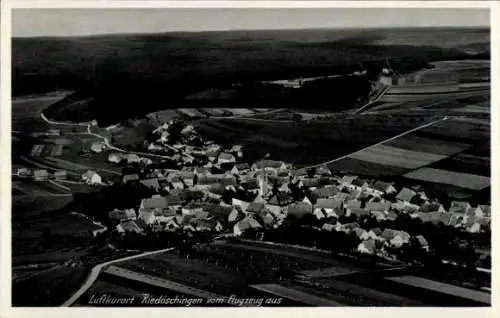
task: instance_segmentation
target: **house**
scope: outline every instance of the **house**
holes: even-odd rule
[[[337,213],[343,210],[343,202],[339,200],[335,199],[318,199],[314,207],[315,210],[319,209],[323,209],[326,212],[327,216],[334,216],[338,217],[341,215],[337,214]]]
[[[345,202],[347,201],[348,195],[347,193],[339,192],[336,195],[335,193],[334,199],[341,200],[339,201]]]
[[[448,211],[449,213],[465,215],[472,215],[474,212],[474,210],[469,203],[470,202],[462,201],[452,201],[450,207]]]
[[[266,206],[265,203],[261,202],[253,202],[249,204],[246,209],[246,212],[253,213],[259,213],[264,210],[265,206]]]
[[[202,210],[198,210],[193,214],[195,218],[200,219],[208,219],[210,217],[210,213],[208,211]]]
[[[231,171],[232,174],[236,174],[236,175],[248,172],[250,169],[250,165],[249,167],[248,163],[239,163],[234,165]]]
[[[82,180],[86,182],[87,184],[92,185],[97,185],[102,183],[101,177],[94,171],[90,170],[89,169],[86,173],[82,174]]]
[[[376,249],[376,245],[375,240],[371,239],[369,239],[360,243],[357,248],[357,251],[364,254],[368,254],[372,255],[375,254]]]
[[[243,211],[247,211],[247,209],[250,204],[250,202],[243,201],[235,198],[232,198],[232,205],[235,206],[240,206]]]
[[[315,175],[324,176],[330,176],[332,175],[331,171],[328,167],[324,166],[322,166],[315,169]]]
[[[18,168],[17,171],[17,175],[22,176],[31,176],[32,174],[32,173],[31,169],[27,168]]]
[[[361,208],[348,208],[347,211],[348,215],[355,215],[358,219],[363,216],[368,215],[369,215],[370,212],[368,210]]]
[[[368,232],[368,236],[370,239],[379,240],[383,238],[381,238],[382,232],[380,228],[374,228],[369,231]]]
[[[350,233],[354,231],[355,229],[360,227],[358,223],[354,222],[350,223],[348,223],[341,225],[340,229],[337,229],[341,231],[342,231],[346,233]]]
[[[330,187],[324,187],[315,189],[312,193],[318,198],[332,198],[337,194],[338,190],[338,189],[332,186]]]
[[[166,231],[170,231],[171,232],[179,230],[181,227],[182,220],[183,219],[174,217],[167,221],[164,228]]]
[[[358,189],[354,189],[356,190],[352,190],[349,194],[348,192],[346,199],[347,201],[360,200],[362,195],[362,191]]]
[[[232,163],[236,162],[236,159],[234,155],[230,153],[226,152],[221,152],[218,157],[218,162],[219,164],[228,163]]]
[[[129,164],[136,163],[140,163],[141,160],[139,156],[135,154],[128,154],[126,157],[127,163]]]
[[[159,183],[157,178],[153,178],[149,179],[144,179],[139,181],[140,183],[141,184],[148,188],[153,190],[157,192],[161,189],[161,187]]]
[[[320,220],[327,217],[328,215],[325,209],[319,208],[315,208],[313,212],[313,215],[316,216],[317,219]]]
[[[132,174],[128,175],[124,175],[122,179],[123,183],[126,183],[139,181],[140,178],[138,174]]]
[[[437,225],[438,224],[441,222],[442,223],[445,225],[449,225],[449,224],[451,220],[452,214],[448,213],[436,212],[431,212],[433,213],[429,213],[430,217],[430,222]]]
[[[229,223],[233,223],[238,221],[244,218],[246,214],[242,212],[242,210],[237,207],[236,207],[234,208],[233,208],[229,215],[227,220],[228,220]]]
[[[286,169],[287,167],[285,163],[281,161],[269,160],[270,159],[265,159],[254,163],[251,168],[253,170],[261,170],[259,169],[272,170],[277,171],[281,169]]]
[[[358,177],[356,176],[344,175],[346,176],[343,176],[340,182],[340,187],[342,188],[347,187],[352,184],[352,182]]]
[[[419,218],[423,223],[432,221],[431,220],[431,215],[427,213],[423,212],[419,212],[412,214],[412,217]],[[441,213],[443,212],[439,212],[437,213]]]
[[[340,227],[341,229],[341,224],[337,221],[334,223],[327,223],[323,224],[322,228],[321,228],[322,230],[331,232],[335,230],[335,231],[339,231]]]
[[[91,151],[97,153],[101,153],[104,149],[104,144],[99,142],[94,142],[96,143],[92,143],[91,147]]]
[[[421,247],[423,249],[428,251],[429,250],[429,246],[428,242],[423,235],[419,235],[415,237],[417,241]]]
[[[348,188],[354,190],[361,191],[368,187],[368,184],[366,180],[360,178],[356,178],[348,185],[345,186]]]
[[[137,223],[133,220],[129,220],[121,223],[116,226],[116,230],[120,233],[132,232],[135,233],[142,233],[143,231],[143,229],[139,227]]]
[[[385,219],[390,221],[394,221],[398,218],[398,214],[396,212],[392,211],[388,211],[387,213],[386,211],[386,215]]]
[[[396,197],[396,199],[400,201],[409,203],[416,194],[416,192],[408,188],[404,187],[398,194]]]
[[[427,202],[421,205],[419,210],[422,212],[428,213],[433,212],[440,212],[442,213],[447,212],[443,205],[438,202]]]
[[[115,209],[109,212],[108,213],[108,218],[114,220],[122,221],[123,220],[135,220],[136,218],[136,214],[134,210],[135,209],[127,209],[123,210]]]
[[[55,179],[58,180],[66,180],[68,175],[67,172],[68,171],[61,170],[59,171],[54,172],[54,174],[53,174]]]
[[[381,221],[386,219],[386,214],[384,212],[378,211],[370,211],[371,214],[375,217],[377,221]]]
[[[357,200],[349,200],[351,201],[347,201],[344,205],[344,207],[346,210],[359,209],[361,208],[361,201]]]
[[[365,210],[366,209],[373,212],[374,211],[384,212],[389,211],[391,206],[389,202],[367,202],[365,206]]]
[[[318,178],[304,178],[300,181],[302,181],[302,186],[305,187],[309,188],[314,189],[320,185],[320,179]]]
[[[489,205],[478,205],[474,211],[473,215],[477,217],[486,217],[490,218],[491,216],[491,206]]]
[[[406,232],[404,231],[400,231],[386,228],[383,232],[382,231],[381,237],[395,247],[400,247],[404,244],[408,243],[410,239],[410,235]]]
[[[252,217],[248,216],[243,219],[239,221],[234,225],[233,229],[233,233],[235,236],[239,236],[249,229],[253,229],[257,230],[262,228],[261,224],[256,220]]]
[[[171,182],[170,184],[173,189],[180,189],[178,190],[184,189],[184,183],[181,181],[173,181],[175,182]]]
[[[373,194],[380,196],[384,194],[392,194],[396,192],[396,190],[392,184],[386,182],[380,181],[376,181],[372,186],[367,188],[366,191],[370,192]]]
[[[355,233],[358,238],[364,241],[364,240],[368,240],[370,237],[367,231],[359,227],[358,228],[354,228],[353,232]]]
[[[140,209],[138,219],[143,221],[146,225],[150,225],[156,222],[156,216],[154,212],[154,210],[144,210]]]
[[[178,195],[175,195],[171,193],[164,198],[167,203],[167,206],[172,208],[176,209],[180,208],[182,204],[181,199],[182,198]]]
[[[399,212],[404,213],[410,214],[418,212],[420,208],[420,206],[411,203],[399,201],[400,202],[391,203],[391,209],[392,209]]]
[[[288,215],[293,217],[300,218],[306,215],[307,214],[312,214],[313,210],[313,206],[309,204],[302,202],[298,202],[300,203],[293,204],[288,207]]]
[[[223,228],[223,227],[219,221],[213,219],[207,220],[209,219],[194,219],[196,220],[192,220],[190,224],[197,230],[195,231],[215,231],[220,232]]]
[[[48,179],[49,175],[48,171],[46,170],[41,170],[39,169],[34,171],[34,179],[37,181],[44,181]]]

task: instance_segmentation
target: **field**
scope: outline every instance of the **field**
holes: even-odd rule
[[[355,265],[343,263],[317,253],[284,248],[278,249],[258,244],[235,243],[216,241],[216,242],[196,246],[188,257],[172,252],[126,261],[117,265],[124,268],[163,278],[207,291],[228,296],[232,294],[250,296],[256,292],[247,286],[257,284],[293,278],[295,271],[310,269],[318,269],[323,267],[336,268],[338,272],[355,271],[361,269]]]
[[[405,178],[424,181],[429,182],[447,184],[457,186],[468,189],[476,190],[480,190],[490,186],[490,178],[482,176],[475,175],[456,172],[431,168],[421,168],[421,169],[413,171],[404,175]]]
[[[67,196],[47,196],[25,195],[19,195],[13,197],[12,202],[12,220],[31,218],[41,216],[48,211],[58,210],[63,208],[70,203],[73,199],[71,195]]]
[[[194,123],[201,134],[219,143],[228,145],[237,144],[243,145],[245,152],[245,159],[250,161],[257,160],[267,153],[270,153],[273,159],[293,162],[298,166],[304,166],[323,162],[356,151],[364,147],[381,141],[415,127],[425,118],[414,119],[403,116],[395,116],[391,118],[384,116],[376,116],[366,115],[361,117],[351,118],[334,118],[320,119],[308,122],[302,121],[296,123],[277,121],[258,121],[242,119],[213,119],[201,120]]]
[[[31,278],[18,283],[14,283],[12,287],[12,294],[13,306],[59,306],[67,299],[68,295],[78,289],[85,279],[87,273],[87,269],[83,267],[66,267],[62,266],[50,271],[41,273]]]

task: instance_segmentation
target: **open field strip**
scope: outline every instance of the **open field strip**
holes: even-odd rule
[[[381,141],[373,145],[371,145],[367,147],[357,151],[350,154],[345,155],[335,159],[321,163],[309,166],[303,168],[315,168],[320,167],[324,165],[329,165],[337,161],[339,161],[345,158],[347,158],[351,157],[366,150],[383,144],[409,134],[413,132],[433,125],[447,120],[449,119],[449,117],[445,117],[440,119],[439,119],[414,128],[402,133],[387,139]]]
[[[121,175],[122,174],[116,171],[110,170],[103,168],[97,168],[79,164],[74,162],[58,158],[48,157],[47,160],[54,162],[54,164],[57,164],[65,166],[69,168],[70,169],[93,170],[98,170],[106,172],[117,175]]]
[[[412,169],[426,165],[432,162],[438,161],[445,158],[447,155],[440,155],[422,152],[413,151],[389,146],[383,145],[378,145],[378,146],[370,148],[361,152],[351,155],[350,158],[371,162]]]
[[[405,178],[429,182],[436,183],[446,184],[474,190],[480,190],[490,186],[490,178],[488,177],[470,174],[456,172],[439,169],[429,168],[423,168],[410,172],[404,175]]]
[[[468,299],[482,303],[491,304],[491,294],[478,291],[453,285],[448,284],[420,277],[412,276],[399,276],[395,277],[386,277],[385,279],[402,284],[418,288],[422,288],[425,290],[429,290],[438,292],[442,293],[444,291],[448,294],[459,297],[464,297],[464,296]]]
[[[326,299],[300,291],[290,288],[276,284],[259,284],[257,285],[251,285],[252,288],[279,296],[288,299],[312,306],[344,306],[343,304],[330,300]]]
[[[59,183],[52,180],[49,180],[48,182],[62,189],[67,191],[71,191],[71,189],[67,187],[62,185]]]
[[[410,134],[386,143],[384,145],[398,148],[439,155],[443,155],[448,156],[462,151],[470,147],[470,144],[453,142],[449,141],[428,138],[416,136]]]
[[[106,268],[103,272],[109,274],[121,277],[127,279],[141,282],[147,284],[159,287],[178,292],[184,294],[204,299],[219,298],[224,298],[223,296],[213,293],[182,284],[175,282],[162,278],[154,276],[112,265]]]

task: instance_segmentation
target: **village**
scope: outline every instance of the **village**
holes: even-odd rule
[[[244,237],[263,239],[265,232],[271,232],[294,222],[321,232],[341,233],[356,238],[355,246],[348,252],[366,254],[393,260],[398,258],[399,250],[413,244],[423,251],[429,251],[434,248],[429,240],[413,226],[412,233],[401,229],[402,219],[454,229],[460,232],[480,235],[490,231],[490,205],[473,206],[465,201],[452,201],[447,207],[435,198],[431,198],[418,186],[396,189],[394,184],[379,180],[366,180],[360,177],[333,171],[325,166],[310,170],[296,169],[290,164],[265,157],[254,163],[245,162],[244,149],[239,145],[224,147],[201,137],[193,126],[174,119],[152,131],[156,139],[149,141],[148,150],[154,153],[170,154],[170,158],[154,163],[151,159],[132,153],[122,153],[111,150],[107,156],[109,162],[123,167],[124,173],[120,180],[106,180],[95,171],[90,170],[81,175],[81,182],[92,186],[113,184],[136,185],[147,189],[152,196],[142,198],[139,206],[109,210],[105,219],[110,231],[124,236],[160,232],[183,233],[204,232],[217,233],[229,237]],[[24,171],[17,171],[22,176],[31,173],[37,181],[49,178],[62,179],[66,177],[64,171],[55,172],[51,177],[46,170]],[[100,153],[107,150],[105,143],[94,143],[91,148],[93,152]]]

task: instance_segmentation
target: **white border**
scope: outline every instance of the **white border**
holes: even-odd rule
[[[499,144],[500,113],[496,108],[500,106],[499,90],[495,89],[500,83],[500,29],[500,3],[496,1],[332,1],[180,1],[142,1],[130,0],[126,1],[70,0],[49,1],[45,0],[2,0],[1,5],[1,47],[0,124],[0,166],[2,178],[0,180],[0,276],[0,317],[87,317],[96,315],[110,317],[133,317],[145,315],[155,317],[181,317],[205,315],[216,315],[220,317],[254,318],[256,315],[268,317],[298,317],[335,315],[341,317],[386,317],[396,316],[435,317],[449,315],[455,317],[500,317],[498,288],[500,281],[496,269],[499,263],[499,258],[497,254],[499,235],[495,233],[500,224],[496,211],[500,205],[499,179],[500,175],[499,159],[493,145]],[[11,308],[11,229],[10,218],[11,204],[10,200],[11,186],[10,178],[11,164],[10,133],[11,129],[10,84],[10,8],[168,8],[180,8],[333,8],[337,7],[372,8],[416,7],[421,8],[491,8],[491,28],[492,132],[492,204],[494,216],[492,220],[492,260],[493,264],[492,283],[492,308],[378,308],[360,307],[275,309],[265,308],[227,308],[223,309],[203,308],[142,308],[119,309],[89,308]]]

